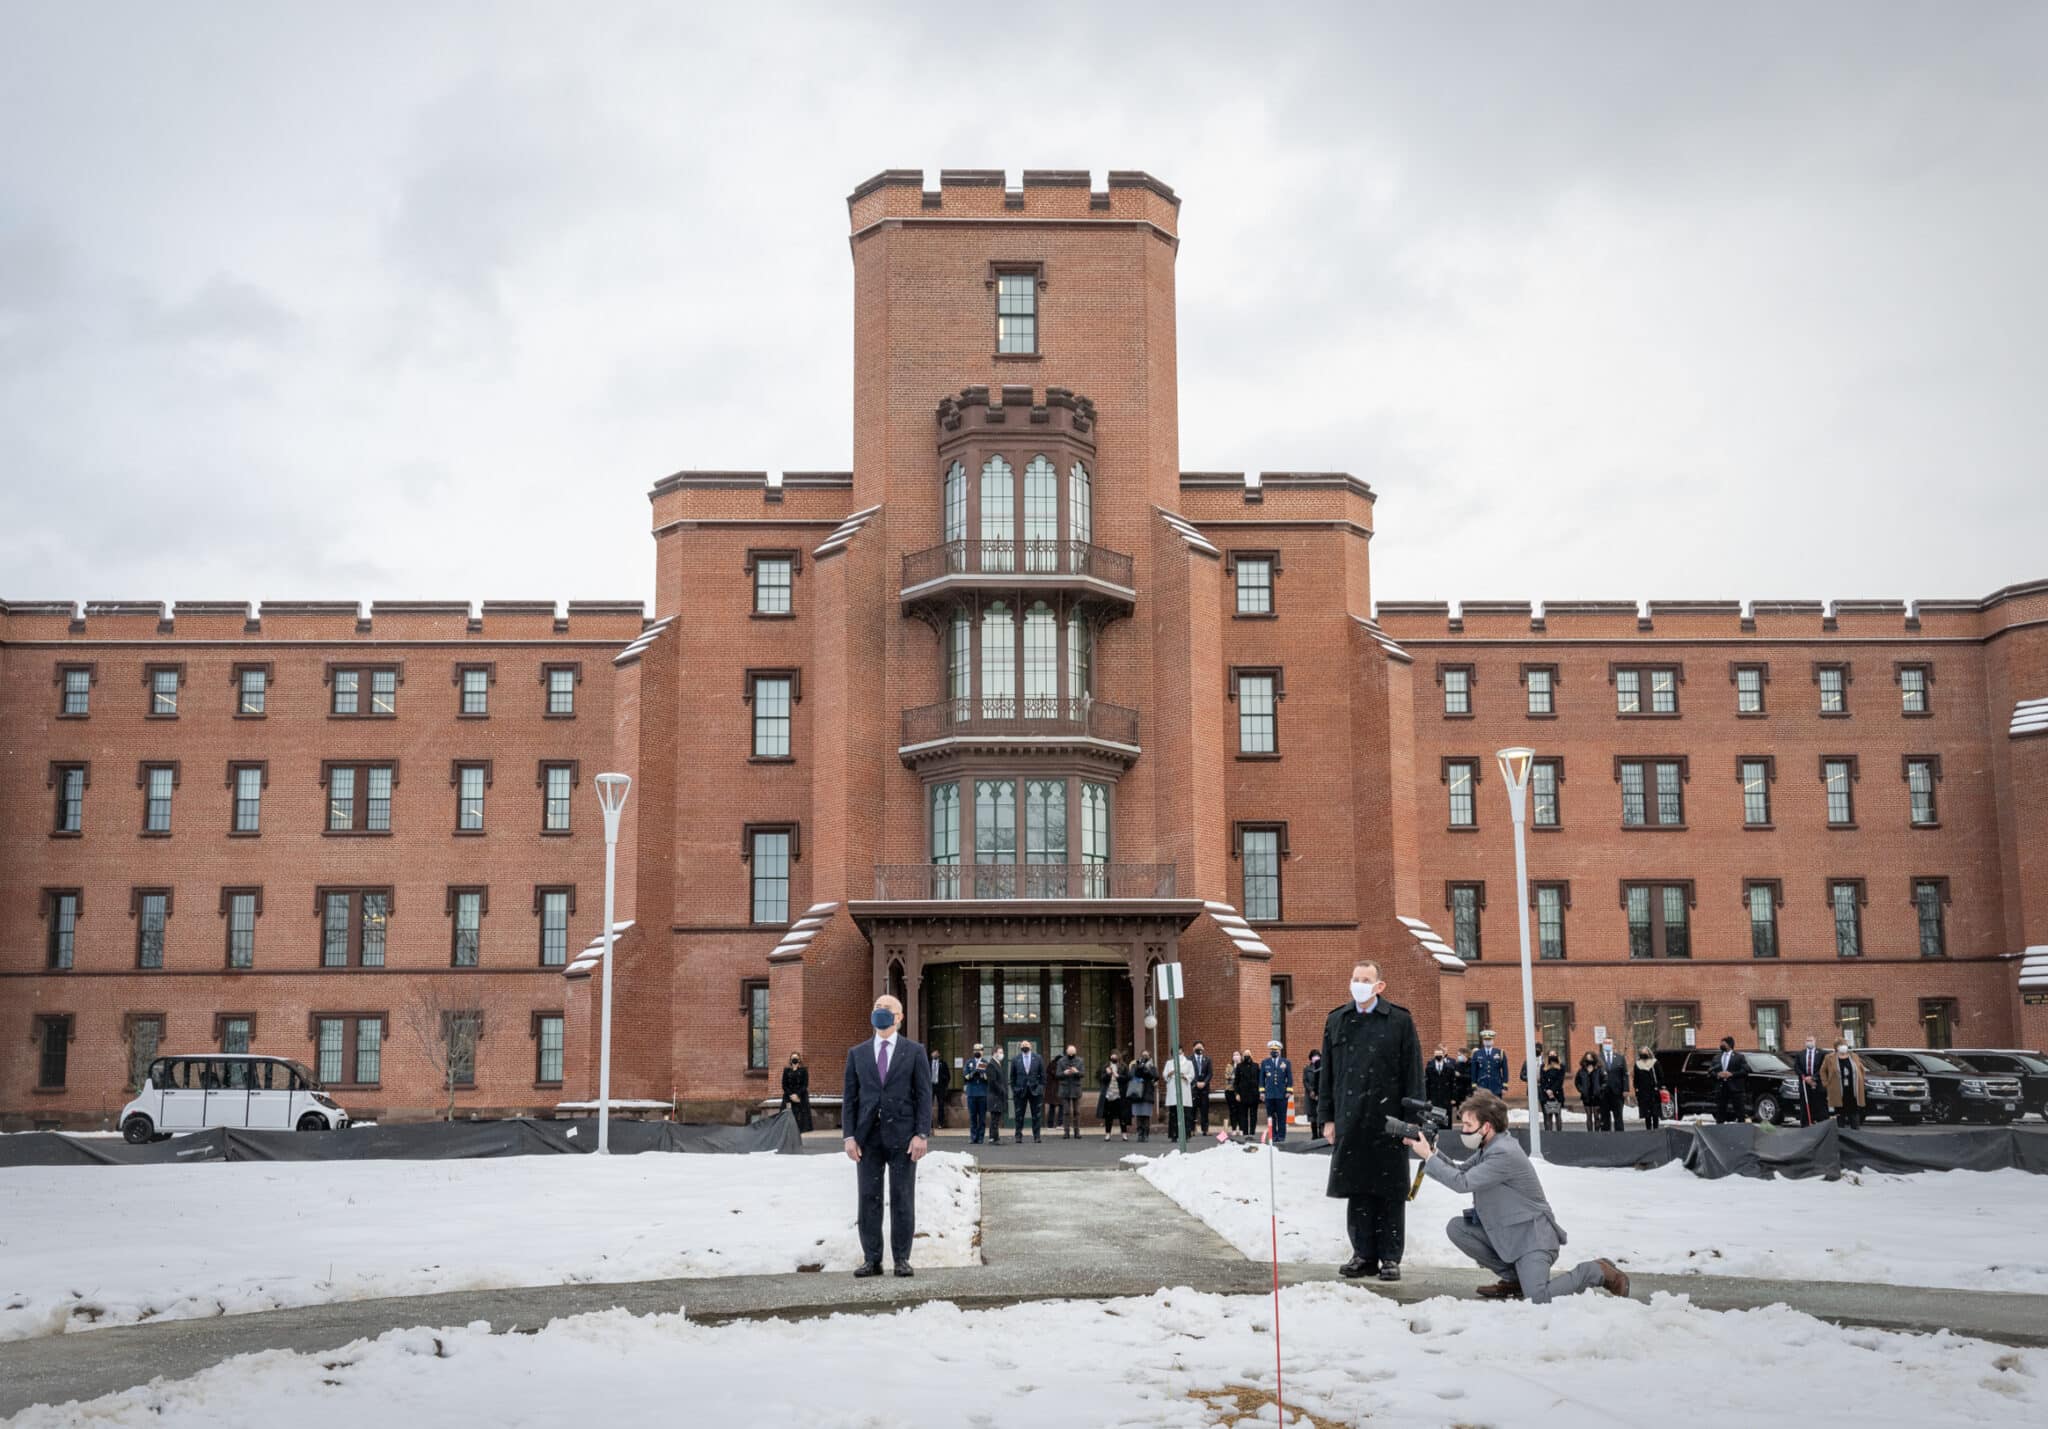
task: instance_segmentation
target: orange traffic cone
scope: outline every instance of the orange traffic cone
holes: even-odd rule
[[[1293,1125],[1297,1123],[1297,1118],[1295,1104],[1295,1093],[1291,1087],[1288,1093],[1286,1119],[1287,1125]]]

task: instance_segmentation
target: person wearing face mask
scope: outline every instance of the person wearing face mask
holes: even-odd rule
[[[962,1065],[963,1088],[970,1124],[970,1144],[981,1144],[987,1131],[989,1091],[987,1064],[981,1043],[976,1043]]]
[[[930,1067],[933,1085],[935,1126],[939,1129],[946,1129],[946,1104],[951,1082],[950,1068],[944,1058],[933,1054],[930,1059]]]
[[[792,1053],[788,1065],[782,1073],[782,1109],[793,1111],[800,1132],[807,1133],[814,1129],[809,1092],[809,1073],[800,1053]]]
[[[1009,1068],[1003,1057],[1002,1048],[1000,1044],[991,1048],[985,1066],[987,1076],[990,1143],[997,1145],[1004,1144],[1002,1131],[1009,1104]]]
[[[1591,1051],[1583,1054],[1574,1079],[1586,1119],[1586,1130],[1591,1131],[1604,1130],[1605,1095],[1598,1063]]]
[[[1104,1141],[1108,1140],[1114,1130],[1126,1141],[1129,1136],[1128,1104],[1126,1094],[1128,1083],[1128,1073],[1122,1059],[1113,1051],[1099,1076],[1098,1114],[1103,1123]]]
[[[1539,1101],[1542,1113],[1544,1130],[1561,1132],[1563,1128],[1563,1104],[1564,1076],[1560,1058],[1554,1050],[1546,1053],[1543,1067],[1539,1074]]]
[[[845,1153],[857,1164],[858,1228],[864,1264],[854,1272],[857,1277],[881,1275],[883,1182],[885,1171],[889,1185],[890,1241],[896,1276],[912,1276],[910,1258],[915,1235],[915,1165],[926,1152],[931,1129],[932,1087],[927,1049],[899,1034],[903,1008],[896,998],[886,994],[876,999],[870,1016],[874,1035],[849,1049],[845,1066],[841,1121]]]
[[[1475,1204],[1447,1224],[1446,1235],[1460,1251],[1498,1276],[1497,1283],[1477,1290],[1484,1299],[1525,1299],[1538,1304],[1598,1287],[1621,1298],[1629,1296],[1630,1278],[1607,1258],[1583,1262],[1556,1278],[1550,1272],[1567,1237],[1550,1207],[1534,1167],[1517,1141],[1507,1134],[1508,1108],[1498,1096],[1477,1090],[1460,1106],[1459,1132],[1445,1132],[1442,1146],[1433,1145],[1425,1133],[1404,1143],[1423,1160],[1425,1174],[1456,1193],[1472,1195]]]
[[[1384,987],[1376,961],[1364,960],[1353,966],[1348,999],[1327,1016],[1323,1035],[1318,1102],[1323,1138],[1332,1145],[1326,1195],[1346,1200],[1346,1229],[1354,1254],[1339,1272],[1349,1279],[1375,1274],[1383,1281],[1399,1281],[1405,1241],[1405,1210],[1409,1190],[1408,1157],[1399,1139],[1386,1131],[1389,1118],[1403,1119],[1403,1099],[1421,1100],[1425,1085],[1419,1040],[1411,1014],[1382,997]]]
[[[1629,1069],[1616,1052],[1612,1038],[1603,1041],[1600,1058],[1604,1106],[1609,1130],[1619,1132],[1624,1130],[1625,1103],[1630,1084]]]
[[[1822,1078],[1828,1055],[1819,1048],[1816,1037],[1808,1035],[1803,1049],[1796,1059],[1796,1070],[1799,1080],[1801,1103],[1802,1125],[1811,1126],[1829,1117],[1830,1104]]]
[[[1135,1120],[1140,1143],[1149,1141],[1154,1094],[1158,1078],[1157,1070],[1151,1062],[1149,1051],[1139,1051],[1131,1065],[1126,1085],[1128,1114]]]
[[[1078,1139],[1081,1134],[1079,1111],[1085,1067],[1072,1043],[1065,1047],[1064,1055],[1054,1060],[1053,1070],[1057,1091],[1057,1100],[1060,1113],[1058,1123],[1062,1128],[1064,1138]]]
[[[1495,1035],[1490,1028],[1482,1031],[1482,1046],[1471,1058],[1470,1077],[1473,1084],[1498,1096],[1504,1096],[1508,1075],[1508,1061],[1506,1055],[1495,1044]]]
[[[1206,1136],[1209,1132],[1210,1103],[1215,1073],[1214,1063],[1206,1053],[1203,1043],[1199,1041],[1193,1045],[1192,1068],[1193,1113],[1199,1134]]]
[[[1021,1145],[1028,1108],[1034,1144],[1040,1142],[1044,1095],[1045,1069],[1043,1061],[1034,1051],[1031,1042],[1020,1043],[1019,1051],[1011,1066],[1011,1096],[1015,1117],[1016,1142]]]
[[[1822,1084],[1829,1106],[1844,1128],[1854,1130],[1860,1126],[1866,1101],[1866,1070],[1864,1064],[1844,1038],[1837,1041],[1834,1052],[1823,1059]]]
[[[1642,1046],[1639,1050],[1632,1070],[1633,1086],[1639,1113],[1643,1119],[1645,1129],[1654,1130],[1660,1125],[1662,1117],[1662,1089],[1652,1048]]]
[[[1319,1047],[1312,1047],[1303,1071],[1303,1095],[1305,1119],[1311,1139],[1315,1137],[1320,1125],[1318,1114],[1319,1108],[1317,1087],[1320,1080],[1321,1052]]]
[[[1734,1038],[1724,1036],[1710,1065],[1710,1072],[1715,1088],[1715,1117],[1717,1124],[1746,1120],[1746,1081],[1749,1069],[1745,1057],[1735,1050]]]

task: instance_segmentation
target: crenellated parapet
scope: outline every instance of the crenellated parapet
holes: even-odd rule
[[[977,386],[964,387],[958,396],[941,397],[935,413],[942,448],[978,429],[1000,429],[1005,438],[1029,440],[1038,433],[1066,436],[1092,451],[1095,445],[1096,408],[1092,400],[1059,387],[1047,387],[1042,403],[1036,399],[1035,389],[1027,385],[997,387]]]
[[[629,601],[486,600],[479,604],[463,601],[306,601],[85,601],[0,601],[0,643],[67,641],[263,642],[288,641],[490,642],[496,640],[632,640],[646,622],[643,602]]]
[[[935,187],[928,187],[924,170],[889,168],[858,184],[848,197],[849,221],[856,236],[881,223],[918,219],[969,220],[1137,222],[1152,227],[1170,241],[1174,238],[1180,200],[1170,186],[1144,171],[1107,171],[1105,187],[1097,191],[1087,170],[1024,169],[1014,183],[1003,169],[943,169]]]

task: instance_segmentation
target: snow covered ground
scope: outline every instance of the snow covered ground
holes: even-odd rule
[[[150,1319],[206,1317],[352,1299],[484,1288],[855,1268],[859,1263],[854,1165],[843,1157],[650,1155],[544,1156],[471,1160],[15,1168],[0,1172],[0,1341]],[[917,1265],[953,1266],[979,1263],[980,1183],[969,1156],[936,1151],[922,1161],[917,1183]]]
[[[1675,1164],[1650,1171],[1541,1165],[1545,1191],[1570,1240],[1559,1264],[1605,1255],[1629,1270],[1653,1273],[1698,1273],[2048,1293],[2048,1180],[2019,1171],[1846,1175],[1840,1180],[1701,1179]],[[1233,1146],[1156,1158],[1138,1173],[1255,1260],[1270,1256],[1267,1151]],[[1276,1163],[1281,1259],[1333,1264],[1349,1258],[1342,1201],[1326,1198],[1327,1157],[1280,1153]],[[1472,1201],[1428,1180],[1408,1208],[1406,1266],[1469,1266],[1446,1240],[1441,1228]]]
[[[1051,1302],[979,1312],[937,1302],[889,1315],[695,1326],[681,1313],[639,1319],[619,1310],[559,1320],[536,1334],[489,1335],[484,1327],[402,1330],[319,1355],[275,1351],[232,1360],[185,1381],[148,1386],[81,1405],[24,1410],[14,1429],[67,1425],[197,1426],[290,1423],[297,1429],[358,1429],[365,1423],[522,1426],[585,1422],[595,1409],[607,1425],[887,1426],[932,1420],[1007,1429],[1065,1426],[1207,1426],[1274,1422],[1273,1301],[1166,1290],[1141,1300]],[[1353,1287],[1324,1283],[1285,1290],[1281,1310],[1286,1396],[1293,1424],[1658,1425],[1703,1418],[1757,1424],[1794,1416],[1867,1427],[2048,1423],[2048,1353],[1956,1338],[1841,1329],[1784,1308],[1716,1314],[1663,1294],[1647,1304],[1584,1296],[1542,1307],[1438,1299],[1406,1307]]]

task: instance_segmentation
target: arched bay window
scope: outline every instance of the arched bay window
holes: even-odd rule
[[[1034,572],[1051,572],[1058,569],[1058,482],[1056,469],[1051,461],[1042,454],[1034,457],[1024,470],[1024,501],[1025,569]]]
[[[1092,484],[1090,474],[1082,463],[1076,462],[1070,470],[1069,488],[1070,528],[1071,538],[1078,546],[1092,542]]]
[[[984,717],[994,719],[1014,717],[1016,692],[1015,623],[1011,608],[999,599],[983,610],[981,628],[981,697]]]
[[[1111,784],[1062,774],[1030,779],[997,774],[965,782],[945,781],[928,786],[929,834],[934,898],[1057,898],[1110,896],[1111,822]],[[962,848],[972,844],[972,873],[962,867]]]
[[[980,569],[993,572],[1014,570],[1015,517],[1013,509],[1014,489],[1012,468],[1001,456],[991,456],[982,467],[980,482],[980,538],[983,544]]]
[[[1058,714],[1059,631],[1057,618],[1050,606],[1042,600],[1034,603],[1025,616],[1023,657],[1024,701],[1021,713],[1026,718],[1051,718]]]
[[[1077,609],[1069,611],[1067,619],[1068,671],[1068,698],[1071,709],[1079,710],[1091,693],[1090,684],[1092,669],[1092,629],[1085,615]]]
[[[943,493],[944,523],[944,539],[948,542],[964,542],[967,536],[967,487],[964,467],[957,461],[952,463],[946,474]]]
[[[971,618],[965,609],[957,609],[953,612],[948,631],[947,658],[947,698],[957,703],[957,716],[963,717],[967,714],[966,703],[969,699],[972,674],[972,629]]]

